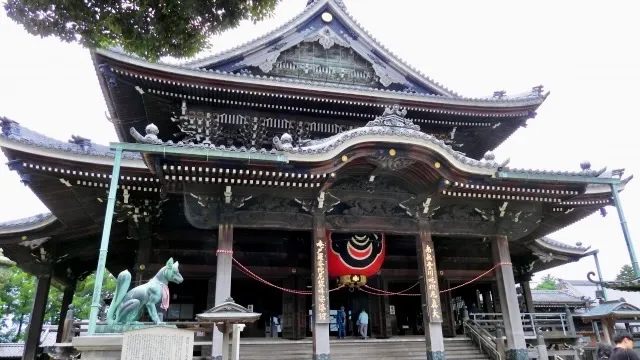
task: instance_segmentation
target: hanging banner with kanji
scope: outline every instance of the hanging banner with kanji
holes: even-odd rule
[[[439,290],[437,272],[435,260],[435,254],[432,241],[428,241],[422,240],[423,262],[424,269],[423,273],[425,282],[424,286],[426,293],[426,305],[425,309],[428,313],[428,318],[431,323],[442,323],[442,316]]]

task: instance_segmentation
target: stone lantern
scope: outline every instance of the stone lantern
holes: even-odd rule
[[[254,322],[260,318],[261,314],[252,312],[246,308],[234,302],[233,298],[228,298],[226,301],[210,309],[203,313],[195,315],[198,323],[206,323],[215,325],[223,335],[223,342],[222,346],[223,352],[222,360],[229,360],[227,359],[239,360],[240,333],[244,328],[246,324]],[[231,355],[231,359],[229,356],[229,336],[233,331]]]

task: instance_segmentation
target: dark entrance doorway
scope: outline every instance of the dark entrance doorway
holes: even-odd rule
[[[347,336],[358,336],[356,324],[359,314],[363,308],[369,315],[372,310],[368,308],[369,304],[369,295],[359,290],[351,290],[344,288],[330,293],[331,320],[330,333],[333,336],[337,336],[337,328],[336,315],[341,306],[344,306],[347,318],[346,325],[346,332]]]
[[[390,296],[389,302],[395,311],[395,318],[392,313],[392,326],[394,335],[409,335],[424,334],[421,310],[421,296],[397,296]],[[394,281],[388,283],[388,288],[390,292],[398,292],[403,291],[415,284],[415,282],[399,282]],[[406,293],[414,294],[419,293],[420,289],[417,285],[411,290]]]

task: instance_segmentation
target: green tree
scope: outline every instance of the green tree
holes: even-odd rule
[[[630,264],[629,266],[628,264],[622,266],[616,277],[616,280],[623,280],[627,281],[636,279],[636,277],[635,273],[633,269]]]
[[[91,300],[92,302],[92,296],[95,283],[95,271],[85,279],[77,284],[73,301],[75,318],[81,320],[85,320],[89,319]],[[102,299],[111,297],[115,291],[117,282],[115,277],[105,270],[102,291]]]
[[[0,315],[3,327],[3,330],[7,330],[12,334],[11,338],[6,338],[7,341],[15,342],[23,340],[24,336],[24,328],[29,322],[29,318],[35,286],[35,277],[24,272],[17,267],[14,266],[8,269],[11,275],[10,279],[0,285],[0,302],[3,306],[0,310]],[[11,327],[7,326],[11,323]]]
[[[36,278],[15,266],[0,272],[0,276],[7,281],[0,282],[0,342],[18,342],[23,341],[25,336],[24,331],[28,324],[36,285]],[[77,309],[74,314],[76,318],[85,320],[89,318],[91,301],[95,279],[95,272],[77,284],[73,300],[74,307]],[[57,286],[52,286],[49,292],[44,321],[45,324],[55,325],[59,323],[63,292]],[[103,298],[112,296],[116,286],[116,279],[105,270],[102,294]]]
[[[45,37],[54,36],[66,42],[76,42],[90,48],[122,47],[126,52],[154,61],[164,56],[183,57],[191,57],[209,46],[209,37],[236,26],[243,20],[257,21],[270,16],[279,0],[90,0],[79,1],[57,0],[7,0],[4,6],[9,18],[22,25],[30,34]]]
[[[544,276],[543,276],[541,280],[543,280],[534,288],[537,290],[557,290],[558,288],[558,283],[556,278],[551,275],[546,275]]]

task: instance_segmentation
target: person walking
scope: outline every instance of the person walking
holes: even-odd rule
[[[345,326],[346,328],[346,317],[345,310],[344,306],[341,306],[337,313],[336,319],[338,330],[338,339],[344,339],[346,335]]]
[[[623,333],[619,333],[614,336],[615,347],[612,353],[609,357],[609,360],[640,360],[640,358],[637,353],[633,349],[634,343],[632,335],[629,333],[625,332]]]
[[[364,339],[368,338],[367,337],[368,323],[369,318],[368,315],[364,309],[363,308],[361,312],[359,315],[358,320],[359,330],[360,336]],[[632,359],[635,360],[637,359]]]

